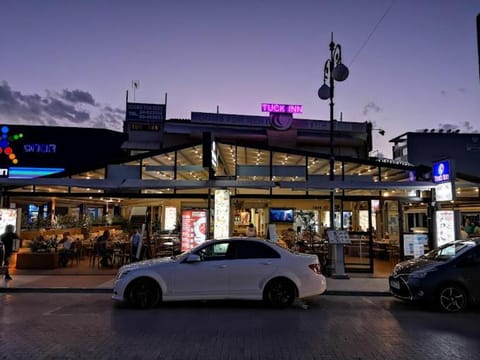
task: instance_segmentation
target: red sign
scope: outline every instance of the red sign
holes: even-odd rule
[[[201,244],[206,240],[207,228],[207,210],[182,210],[182,224],[181,247],[181,251],[188,251],[194,247]]]

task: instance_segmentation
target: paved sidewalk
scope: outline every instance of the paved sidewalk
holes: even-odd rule
[[[0,292],[95,292],[110,293],[113,287],[115,276],[110,274],[100,275],[14,275],[11,281],[0,280]],[[388,288],[388,282],[387,278],[372,277],[368,275],[358,275],[356,274],[347,279],[341,279],[327,278],[327,294],[332,295],[352,295],[375,296],[385,296],[389,295]]]
[[[327,294],[334,295],[352,295],[375,296],[388,296],[390,295],[388,283],[388,279],[385,277],[371,277],[368,275],[358,275],[354,274],[348,279],[341,279],[327,278]]]

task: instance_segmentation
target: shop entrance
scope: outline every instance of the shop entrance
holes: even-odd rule
[[[399,202],[396,200],[380,200],[373,209],[376,225],[372,233],[372,251],[374,267],[374,274],[384,276],[390,274],[393,269],[394,265],[400,261],[400,233],[399,210]]]
[[[400,261],[400,237],[398,200],[366,200],[356,201],[342,200],[338,210],[335,215],[336,227],[348,231],[351,243],[344,246],[345,256],[345,270],[348,272],[365,272],[372,273],[377,276],[385,276],[391,273],[394,265]]]
[[[345,270],[348,272],[373,272],[372,251],[372,230],[375,226],[375,220],[372,215],[371,205],[369,201],[341,201],[341,212],[336,212],[335,217],[336,223],[336,227],[348,231],[351,243],[346,245],[344,249],[345,257]]]

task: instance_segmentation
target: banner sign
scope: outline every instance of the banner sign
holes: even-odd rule
[[[194,247],[206,241],[207,227],[207,210],[182,210],[181,248],[182,251],[188,251]]]
[[[130,122],[134,121],[143,122],[155,122],[164,121],[166,117],[166,105],[162,104],[155,104],[133,103],[127,103],[126,114],[126,121]]]

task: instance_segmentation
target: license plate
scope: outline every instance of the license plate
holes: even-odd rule
[[[400,284],[398,280],[390,280],[390,285],[391,287],[396,289],[400,289]]]

